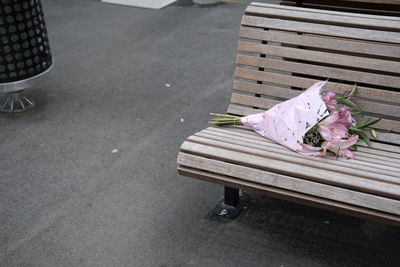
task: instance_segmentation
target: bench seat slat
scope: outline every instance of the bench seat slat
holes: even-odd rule
[[[396,60],[400,59],[400,52],[397,46],[380,43],[363,42],[339,38],[329,38],[312,35],[301,35],[291,32],[266,30],[241,26],[239,37],[246,39],[265,41],[302,46],[308,48],[316,48],[335,51],[349,52],[355,54],[361,54],[374,57],[384,57],[388,59]]]
[[[207,140],[208,145],[186,141],[181,147],[181,151],[190,151],[195,154],[202,155],[208,157],[212,157],[240,164],[244,166],[250,166],[264,169],[269,171],[287,175],[290,175],[308,180],[312,180],[365,192],[370,193],[374,193],[378,195],[383,196],[400,199],[400,186],[391,184],[390,186],[381,181],[376,181],[362,177],[358,177],[354,176],[318,168],[311,158],[288,158],[287,156],[274,153],[268,153],[259,149],[250,148],[233,144],[227,144],[220,142],[214,142]],[[215,146],[208,146],[211,142]]]
[[[290,201],[301,204],[307,205],[318,208],[321,208],[345,214],[359,217],[389,224],[396,226],[400,226],[400,217],[395,215],[351,205],[344,203],[316,197],[288,190],[284,190],[279,188],[268,186],[247,181],[204,171],[178,165],[177,169],[181,175],[219,184],[236,188],[240,188],[246,191],[262,194],[268,196]]]
[[[178,157],[178,164],[186,167],[190,167],[205,171],[211,172],[244,180],[257,183],[284,189],[341,202],[345,202],[353,205],[376,210],[397,215],[400,215],[400,201],[372,195],[360,192],[356,192],[346,189],[297,178],[269,172],[247,167],[225,162],[219,160],[211,159],[185,153],[180,153]]]
[[[395,145],[391,145],[380,143],[378,143],[374,140],[372,140],[373,148],[369,148],[367,145],[361,142],[359,146],[361,152],[370,154],[383,155],[390,158],[400,159],[400,151],[399,146]],[[234,126],[230,127],[227,126],[223,127],[209,127],[200,132],[206,131],[221,132],[227,133],[229,135],[238,135],[268,143],[275,144],[274,142],[259,135],[254,132],[249,130],[248,127],[242,126]],[[348,161],[349,160],[341,159],[340,158],[336,160]],[[276,144],[276,146],[281,147],[280,145]]]
[[[326,159],[316,159],[317,166],[329,170],[336,170],[341,173],[352,175],[356,175],[373,180],[379,181],[400,185],[400,181],[397,175],[398,169],[396,171],[394,167],[385,167],[376,163],[369,164],[361,159],[354,162],[352,167],[351,162],[339,161],[335,163]],[[202,132],[195,135],[197,137],[218,141],[240,145],[245,145],[246,141],[243,141],[241,137],[223,136],[223,134]],[[271,153],[279,153],[286,156],[296,162],[300,162],[296,156],[290,153],[292,151],[284,150],[278,147],[271,146],[264,144],[257,144],[247,141],[249,147],[257,149],[262,149]],[[199,141],[203,139],[195,139]]]
[[[315,167],[344,173],[357,175],[366,178],[400,185],[399,170],[399,159],[389,157],[389,156],[382,157],[381,155],[376,155],[357,151],[355,152],[357,159],[349,162],[347,159],[339,159],[333,163],[334,155],[327,158],[312,158],[315,162]],[[290,161],[308,165],[313,164],[309,159],[309,157],[304,158],[304,156],[298,154],[273,142],[265,142],[257,138],[260,136],[247,135],[245,134],[239,135],[232,132],[234,131],[223,132],[210,128],[208,128],[190,137],[193,139],[197,137],[216,140],[226,143],[232,143],[243,146],[248,146],[249,148],[260,149],[273,153],[277,153],[284,156]],[[397,161],[397,164],[391,165],[386,165],[379,162],[369,162],[365,160],[373,159],[374,157],[385,158],[393,162]],[[375,174],[383,174],[382,176],[378,176]]]
[[[245,15],[242,20],[242,25],[266,29],[282,30],[296,32],[300,32],[314,34],[337,37],[343,37],[353,39],[392,43],[396,44],[400,43],[400,33],[398,32],[383,31],[355,28],[344,28],[340,26],[329,25],[314,23],[294,21],[272,18],[261,17]]]
[[[354,151],[356,155],[366,159],[368,158],[388,161],[396,164],[393,166],[383,165],[377,162],[367,163],[361,160],[355,159],[356,166],[346,159],[338,159],[332,163],[333,155],[331,159],[321,158],[313,158],[318,162],[324,162],[332,165],[347,166],[355,169],[366,170],[370,172],[365,176],[369,176],[373,179],[377,178],[372,173],[379,170],[389,175],[396,177],[395,181],[400,182],[398,178],[399,174],[398,175],[400,159],[396,153],[385,151],[381,151],[377,149],[369,149]],[[280,145],[268,140],[268,141],[262,140],[266,138],[260,136],[257,134],[253,134],[252,131],[242,132],[236,132],[230,129],[226,131],[218,128],[208,128],[194,135],[195,136],[203,136],[207,138],[215,138],[220,137],[224,139],[218,139],[224,141],[230,140],[240,142],[239,144],[244,144],[249,143],[249,146],[254,144],[257,149],[257,145],[266,148],[271,148],[276,152],[298,157],[303,158],[303,156],[296,154],[289,150],[284,148]],[[377,154],[377,151],[382,152]],[[362,166],[358,166],[359,163]]]

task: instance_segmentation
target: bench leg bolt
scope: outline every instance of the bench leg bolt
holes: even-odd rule
[[[233,219],[237,217],[248,202],[249,198],[248,194],[245,193],[238,189],[233,188],[229,187],[225,187],[224,190],[224,197],[213,210],[214,214],[231,219]]]
[[[219,214],[220,216],[227,215],[228,214],[228,210],[226,209],[222,209],[220,213]]]

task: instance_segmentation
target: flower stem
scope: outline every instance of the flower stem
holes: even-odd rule
[[[212,125],[242,125],[241,121],[241,117],[224,114],[222,114],[210,113],[210,114],[212,117],[208,123]]]

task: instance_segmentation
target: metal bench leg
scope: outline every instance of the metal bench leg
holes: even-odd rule
[[[249,200],[249,195],[243,192],[242,192],[238,189],[225,186],[224,189],[224,197],[213,210],[214,214],[232,219],[236,218],[240,213]]]

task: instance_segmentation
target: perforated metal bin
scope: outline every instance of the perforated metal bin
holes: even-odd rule
[[[8,112],[22,111],[34,105],[33,101],[28,99],[22,95],[23,90],[37,83],[39,79],[49,72],[53,65],[42,7],[40,0],[0,0],[0,93],[2,94],[0,102],[0,110]]]

